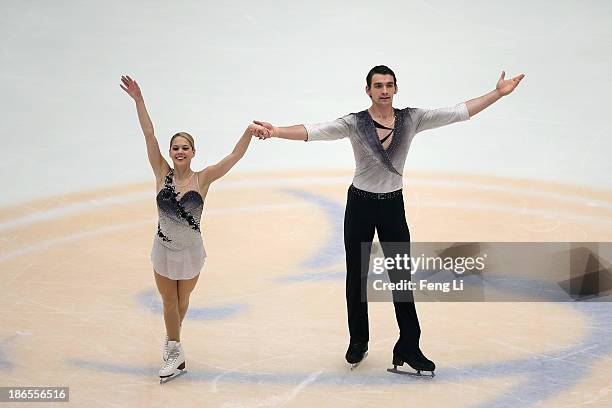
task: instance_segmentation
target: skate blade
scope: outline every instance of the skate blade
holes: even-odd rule
[[[165,384],[187,373],[187,371],[185,370],[180,370],[179,372],[168,377],[160,378],[160,384]]]
[[[352,371],[358,368],[360,364],[364,361],[368,354],[368,352],[366,351],[362,360],[356,363],[350,365],[350,370]]]
[[[431,378],[435,377],[435,372],[430,372],[430,374],[423,374],[419,369],[415,372],[404,371],[402,370],[398,370],[397,367],[393,367],[395,368],[391,368],[387,369],[387,372],[396,374],[407,375],[415,377]]]

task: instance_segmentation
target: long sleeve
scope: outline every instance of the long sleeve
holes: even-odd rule
[[[416,109],[417,113],[417,122],[416,133],[426,130],[436,128],[458,122],[468,120],[470,117],[466,104],[463,102],[454,106],[435,109]]]
[[[350,128],[344,116],[333,121],[314,124],[304,124],[308,135],[307,141],[328,140],[336,140],[349,137],[350,132]]]

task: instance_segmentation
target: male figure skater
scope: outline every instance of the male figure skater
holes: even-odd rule
[[[371,106],[367,110],[347,115],[330,122],[282,127],[276,127],[266,122],[254,121],[272,131],[268,137],[307,141],[349,138],[352,144],[356,165],[353,181],[348,190],[344,222],[344,238],[346,258],[346,294],[350,339],[345,358],[348,363],[354,366],[360,363],[367,353],[369,337],[366,289],[369,254],[372,241],[376,230],[386,257],[394,257],[397,250],[385,243],[406,243],[405,253],[409,253],[410,236],[406,220],[402,192],[402,174],[409,147],[414,136],[420,132],[468,119],[513,91],[523,78],[524,74],[506,80],[504,70],[494,90],[480,97],[449,107],[430,110],[414,108],[393,109],[393,98],[398,90],[396,76],[390,68],[380,65],[371,69],[367,75],[365,91],[371,100]],[[393,297],[396,317],[400,331],[400,336],[393,350],[393,366],[401,365],[405,362],[417,371],[429,371],[433,374],[436,365],[423,355],[419,346],[420,328],[412,293],[400,295],[394,292]],[[388,271],[392,282],[410,278],[410,273],[402,277]],[[362,242],[366,250],[362,254]]]

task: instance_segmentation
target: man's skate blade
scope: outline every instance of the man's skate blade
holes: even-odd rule
[[[412,372],[400,370],[397,369],[397,367],[393,367],[395,368],[391,368],[387,369],[387,372],[396,374],[407,375],[415,377],[431,378],[435,377],[435,373],[433,371],[428,374],[422,374],[421,371]]]
[[[358,368],[360,364],[364,361],[368,354],[368,352],[365,352],[364,356],[361,361],[358,362],[350,365],[350,370],[352,371]]]
[[[175,379],[187,373],[187,371],[186,370],[182,370],[177,373],[173,375],[166,377],[160,377],[160,384],[164,384],[174,380]]]

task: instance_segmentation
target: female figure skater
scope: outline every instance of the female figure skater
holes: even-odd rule
[[[177,133],[171,138],[169,153],[173,166],[169,165],[162,156],[138,83],[128,76],[122,76],[120,87],[135,100],[139,120],[145,139],[149,161],[156,178],[157,203],[159,218],[157,233],[154,239],[151,256],[156,284],[163,301],[163,314],[167,334],[163,352],[163,362],[159,372],[160,381],[165,381],[181,373],[185,367],[185,355],[180,340],[180,329],[188,308],[190,295],[196,284],[206,256],[200,230],[200,221],[205,197],[212,182],[222,177],[244,156],[252,136],[260,137],[269,136],[269,131],[263,127],[255,124],[249,125],[231,153],[218,163],[197,172],[192,171],[190,167],[191,161],[196,152],[192,136],[184,132]]]

